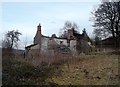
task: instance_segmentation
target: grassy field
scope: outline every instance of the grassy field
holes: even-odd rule
[[[9,56],[9,58],[4,56],[2,62],[3,69],[2,72],[2,84],[5,85],[118,85],[119,78],[120,78],[118,74],[118,58],[120,58],[120,55],[111,55],[104,54],[100,55],[81,55],[77,57],[74,57],[63,60],[57,63],[51,64],[49,67],[48,64],[43,62],[41,65],[37,66],[37,67],[32,65],[31,63],[24,61],[24,59],[19,59],[13,57],[15,56]]]
[[[69,60],[68,63],[66,63],[62,65],[59,67],[61,71],[61,75],[59,76],[55,75],[51,78],[46,79],[49,81],[51,81],[60,85],[71,85],[69,84],[74,85],[114,85],[118,84],[118,56],[114,55],[107,56],[103,55],[97,55],[95,56],[85,56],[81,58],[82,57],[80,57],[73,59]]]

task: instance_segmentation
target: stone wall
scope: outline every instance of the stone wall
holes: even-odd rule
[[[41,51],[46,52],[48,48],[48,42],[49,38],[45,37],[41,37]]]
[[[70,49],[72,52],[76,52],[76,47],[77,41],[75,40],[70,40]]]
[[[37,32],[34,38],[34,44],[39,44],[41,41],[41,28],[40,23],[37,27]]]

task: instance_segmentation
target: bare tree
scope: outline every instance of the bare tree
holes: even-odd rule
[[[120,38],[120,29],[119,31],[120,27],[120,1],[118,2],[113,2],[115,1],[109,2],[109,1],[107,2],[101,2],[103,3],[99,5],[98,9],[97,9],[93,12],[92,13],[94,17],[93,18],[94,23],[93,27],[95,27],[94,32],[97,36],[98,35],[103,38],[103,37],[106,38],[110,36],[114,36],[112,37],[116,40],[116,44],[118,44],[118,38]]]
[[[70,28],[71,30],[74,29],[74,33],[75,32],[79,33],[79,29],[78,25],[74,22],[66,21],[64,24],[63,28],[60,29],[60,33],[61,31],[60,36],[61,37],[62,37],[66,38],[67,36],[67,32]]]
[[[12,31],[8,31],[5,35],[5,38],[2,43],[2,47],[4,48],[13,49],[15,45],[16,48],[18,44],[16,43],[20,40],[19,37],[21,35],[22,35],[19,31],[15,30],[17,31],[13,30]]]

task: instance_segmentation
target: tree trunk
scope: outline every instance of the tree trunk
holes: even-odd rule
[[[116,28],[116,40],[115,38],[116,42],[116,48],[119,48],[119,29],[118,31],[119,25],[118,26],[119,22],[119,18],[117,22],[116,20],[115,30]]]
[[[10,49],[14,48],[13,47],[13,42],[14,40],[13,39],[15,38],[11,38],[11,44]]]

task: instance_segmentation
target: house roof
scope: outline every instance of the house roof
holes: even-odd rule
[[[66,39],[68,38],[62,37],[53,37],[53,38],[60,39]],[[48,38],[52,38],[52,37],[42,35],[42,37]]]
[[[29,48],[38,44],[32,44],[30,45],[25,47],[25,48]]]
[[[115,41],[113,37],[110,37],[102,40],[102,44],[114,44],[114,40]]]
[[[84,36],[81,34],[77,33],[73,33],[73,35],[78,39],[80,39]]]
[[[41,37],[51,38],[51,37],[43,35]]]

